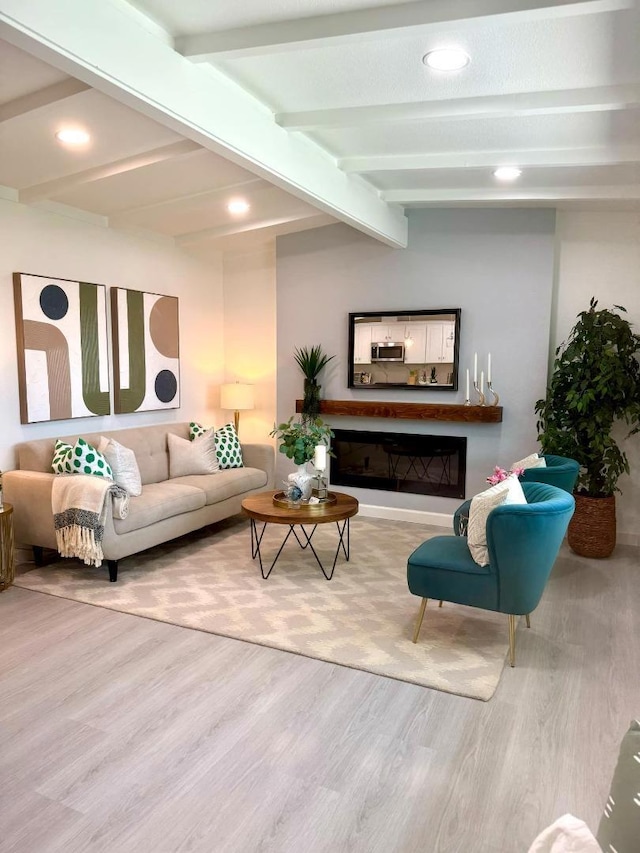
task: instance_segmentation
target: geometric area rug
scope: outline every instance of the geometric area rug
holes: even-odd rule
[[[15,577],[15,586],[122,612],[275,648],[467,697],[488,700],[495,691],[504,666],[508,645],[507,619],[503,615],[445,602],[442,608],[430,600],[417,645],[411,641],[420,600],[409,593],[406,580],[406,558],[423,541],[436,533],[417,524],[362,517],[351,518],[350,562],[340,556],[331,582],[324,578],[311,552],[302,551],[291,536],[268,580],[262,579],[257,561],[251,559],[248,520],[238,516],[120,561],[118,583],[109,583],[106,568],[86,567],[81,561],[64,559]],[[312,541],[324,565],[331,567],[337,543],[337,529],[332,523],[317,527]],[[263,559],[267,568],[288,528],[269,524],[262,543]]]

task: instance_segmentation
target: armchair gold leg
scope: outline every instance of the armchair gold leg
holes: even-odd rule
[[[417,621],[414,632],[413,639],[413,644],[417,643],[418,637],[423,619],[428,600],[428,598],[422,598]]]
[[[515,667],[515,646],[516,624],[516,616],[510,614],[508,615],[509,631],[509,658],[511,667]]]
[[[526,627],[529,628],[531,627],[530,620],[530,614],[526,614]]]

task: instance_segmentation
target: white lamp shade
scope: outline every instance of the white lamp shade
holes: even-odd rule
[[[220,405],[222,409],[238,411],[243,410],[249,410],[254,408],[254,386],[246,384],[236,383],[229,383],[221,386],[220,397]]]

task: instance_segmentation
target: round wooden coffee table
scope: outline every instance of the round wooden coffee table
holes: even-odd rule
[[[296,508],[277,506],[273,501],[276,490],[247,496],[242,502],[242,509],[250,519],[251,527],[251,543],[252,559],[258,558],[263,579],[267,579],[274,567],[287,541],[292,534],[302,549],[310,548],[327,581],[332,578],[340,551],[342,550],[347,561],[349,560],[349,519],[358,513],[359,504],[355,498],[339,492],[331,492],[330,496],[335,498],[335,502],[309,505],[303,504]],[[329,574],[325,569],[311,541],[318,524],[335,523],[338,531],[338,543],[332,567]],[[279,524],[288,526],[289,530],[270,567],[265,574],[260,546],[267,524]],[[263,524],[258,532],[257,523]],[[312,526],[310,533],[304,528]]]

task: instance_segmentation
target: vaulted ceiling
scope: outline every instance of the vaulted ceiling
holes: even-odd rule
[[[96,219],[108,226],[163,235],[186,247],[221,247],[341,220],[391,245],[405,246],[407,207],[500,205],[640,209],[640,0],[307,0],[244,0],[238,3],[212,3],[208,0],[55,0],[0,0],[0,181],[5,197]],[[459,72],[435,71],[422,62],[429,50],[459,46],[471,59]],[[83,127],[91,134],[90,144],[72,150],[59,145],[53,136],[63,126]],[[508,184],[495,179],[495,168],[516,165],[522,174]],[[230,198],[247,200],[250,210],[235,216],[226,209]]]

